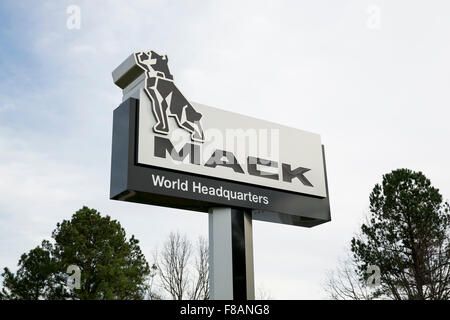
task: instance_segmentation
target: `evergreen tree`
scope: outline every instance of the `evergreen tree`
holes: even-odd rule
[[[22,255],[18,263],[19,268],[15,274],[5,267],[2,274],[3,280],[3,285],[2,292],[0,292],[0,299],[14,299],[35,300],[44,298],[49,294],[51,275],[55,271],[55,266],[52,262],[51,253],[51,244],[47,241],[43,241],[42,245],[37,247]]]
[[[37,247],[21,257],[18,270],[15,275],[5,268],[2,293],[0,298],[9,299],[143,299],[148,286],[147,282],[150,269],[138,245],[139,241],[133,236],[127,241],[125,232],[118,221],[111,220],[109,216],[103,217],[94,209],[84,207],[73,215],[71,220],[65,220],[58,224],[52,235],[55,243],[53,247],[48,241],[44,241],[41,247]],[[76,266],[81,270],[80,289],[70,287],[67,282],[71,279],[67,273],[69,266]]]
[[[373,297],[382,297],[396,299],[450,299],[450,215],[448,203],[443,201],[442,195],[421,172],[416,172],[406,169],[399,169],[383,176],[382,185],[376,184],[370,196],[370,213],[366,223],[361,226],[361,234],[351,240],[351,248],[357,267],[357,272],[362,281],[366,281],[369,275],[367,271],[370,266],[376,266],[380,268],[381,283],[373,293]]]

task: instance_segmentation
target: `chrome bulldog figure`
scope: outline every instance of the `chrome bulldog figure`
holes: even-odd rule
[[[137,65],[145,71],[146,77],[144,90],[152,102],[153,112],[157,122],[153,128],[155,132],[163,134],[168,134],[170,129],[169,126],[168,117],[171,116],[175,118],[179,126],[191,133],[191,139],[198,142],[204,142],[204,134],[201,123],[202,114],[196,111],[175,85],[173,79],[173,75],[169,72],[168,59],[166,55],[162,56],[153,51],[147,52],[138,52],[134,54]]]

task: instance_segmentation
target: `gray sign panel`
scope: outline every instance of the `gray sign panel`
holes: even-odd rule
[[[207,212],[209,208],[220,206],[252,210],[253,219],[311,227],[330,220],[330,214],[324,152],[319,135],[192,102],[185,98],[175,83],[169,68],[167,56],[148,51],[134,53],[113,71],[113,80],[123,91],[123,102],[114,112],[111,178],[111,199],[138,202]]]
[[[208,212],[209,208],[219,206],[241,208],[252,210],[253,219],[301,226],[310,227],[331,220],[327,186],[325,162],[323,148],[320,153],[322,157],[321,161],[324,174],[324,194],[316,195],[309,195],[297,192],[282,190],[276,187],[257,185],[253,183],[203,175],[185,170],[179,170],[175,167],[164,168],[152,163],[147,164],[139,161],[140,115],[139,99],[129,98],[122,103],[114,112],[111,175],[111,188],[110,195],[111,199],[151,204],[197,211]],[[164,151],[170,148],[164,135],[151,135],[162,138],[166,143]],[[181,149],[174,148],[177,156],[182,157],[183,153]]]

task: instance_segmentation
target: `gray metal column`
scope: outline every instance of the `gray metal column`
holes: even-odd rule
[[[254,300],[254,278],[253,255],[252,226],[252,219],[251,212],[247,211],[229,208],[211,208],[209,211],[209,255],[210,277],[210,300]]]

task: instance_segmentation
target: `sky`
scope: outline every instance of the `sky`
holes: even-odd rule
[[[67,219],[85,204],[120,221],[128,236],[135,235],[148,259],[171,231],[178,231],[193,239],[208,234],[208,214],[109,200],[109,191],[112,121],[113,110],[121,103],[121,90],[112,83],[111,71],[134,51],[151,50],[168,55],[170,68],[178,87],[189,100],[320,134],[325,147],[332,221],[310,229],[255,221],[253,227],[256,289],[263,288],[275,299],[321,299],[327,297],[323,287],[327,274],[349,250],[349,243],[368,212],[369,194],[382,175],[400,167],[423,172],[446,198],[450,199],[450,152],[448,147],[450,106],[450,2],[437,0],[253,1],[218,1],[116,0],[26,1],[0,1],[0,266],[15,270],[19,256],[49,238],[57,222]],[[74,5],[80,10],[80,26],[74,28],[72,12],[67,9]]]

